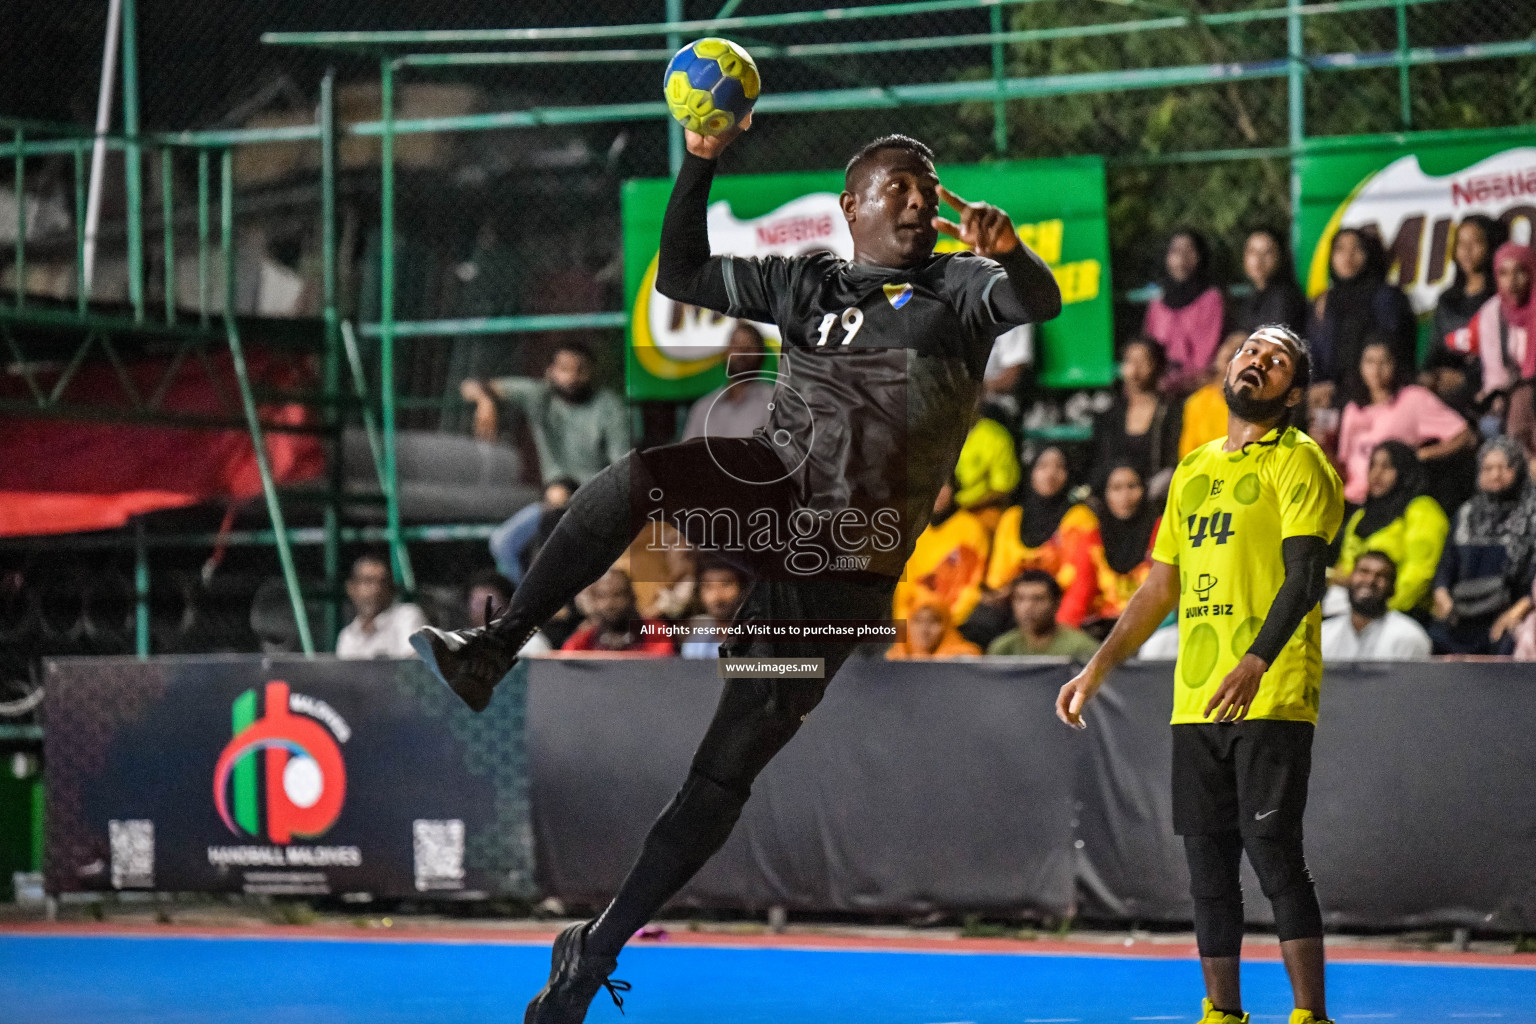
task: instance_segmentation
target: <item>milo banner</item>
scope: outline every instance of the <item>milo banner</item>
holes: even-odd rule
[[[526,895],[532,888],[532,844],[522,743],[522,675],[477,717],[412,662],[339,662],[329,658],[65,658],[48,664],[46,691],[46,883],[50,892],[135,889],[292,895],[369,894],[384,896]]]
[[[1024,240],[1055,268],[1065,304],[1062,316],[1037,330],[1035,348],[1040,382],[1057,387],[1098,386],[1113,381],[1111,296],[1103,161],[1095,156],[1070,159],[939,167],[945,185],[966,199],[991,202],[1008,211]],[[654,291],[660,230],[671,187],[670,178],[626,181],[622,197],[628,329],[627,392],[635,400],[689,400],[725,383],[724,351],[735,322],[713,312],[680,305]],[[714,180],[707,220],[714,253],[738,256],[792,256],[823,250],[851,259],[852,242],[837,200],[843,185],[841,171],[724,177]],[[777,327],[759,324],[771,351],[778,346]],[[960,243],[941,235],[938,249],[958,248]]]
[[[1389,279],[1404,290],[1418,314],[1432,311],[1441,292],[1452,283],[1455,224],[1475,212],[1503,221],[1516,241],[1529,242],[1536,222],[1536,134],[1514,130],[1498,141],[1407,146],[1388,143],[1354,145],[1351,140],[1330,141],[1329,151],[1302,156],[1296,161],[1301,187],[1298,264],[1309,296],[1320,294],[1328,285],[1329,254],[1334,236],[1340,228],[1359,228],[1379,236],[1389,253]]]

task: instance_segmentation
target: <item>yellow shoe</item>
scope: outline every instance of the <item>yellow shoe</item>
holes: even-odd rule
[[[1207,998],[1202,1000],[1203,1016],[1198,1024],[1248,1024],[1249,1017],[1246,1013],[1240,1016],[1220,1011],[1214,1008],[1210,1000]]]
[[[1289,1024],[1335,1024],[1331,1019],[1317,1017],[1311,1010],[1294,1009],[1290,1017]]]

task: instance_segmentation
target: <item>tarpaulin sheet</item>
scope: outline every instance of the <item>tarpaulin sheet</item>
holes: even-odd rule
[[[212,498],[251,498],[261,493],[261,483],[250,435],[242,429],[188,429],[133,423],[87,422],[0,415],[0,536],[51,534],[117,528],[139,513],[189,505]],[[205,360],[187,359],[178,366],[158,408],[167,413],[238,419],[240,406],[229,354],[217,353]],[[323,447],[316,436],[268,431],[265,439],[273,474],[279,483],[313,479],[324,471]],[[84,366],[61,396],[67,403],[128,410],[132,405],[116,368],[103,363]],[[143,402],[160,389],[170,361],[163,359],[144,359],[125,365],[122,372]],[[297,370],[256,350],[248,359],[254,386],[291,386],[299,382]],[[261,409],[264,423],[300,426],[308,416],[302,407],[292,404]],[[14,379],[3,390],[12,397],[23,397],[21,382]],[[53,378],[43,378],[41,385],[52,388]]]

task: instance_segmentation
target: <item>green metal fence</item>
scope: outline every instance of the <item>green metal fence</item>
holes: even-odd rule
[[[323,329],[322,428],[334,440],[349,418],[360,415],[370,433],[387,511],[383,532],[343,530],[335,475],[323,530],[289,534],[268,468],[261,475],[275,530],[250,534],[251,543],[276,543],[298,622],[306,622],[288,543],[324,543],[329,593],[339,590],[339,547],[348,537],[387,539],[406,590],[413,584],[407,540],[433,537],[402,525],[394,441],[402,419],[446,410],[455,400],[422,366],[442,376],[445,346],[580,330],[616,342],[625,320],[614,288],[590,287],[586,309],[461,310],[411,293],[431,272],[409,265],[416,236],[515,189],[495,225],[530,254],[540,231],[563,232],[542,258],[579,249],[592,265],[617,258],[617,180],[677,167],[682,138],[660,103],[660,68],[683,39],[725,34],[748,45],[763,69],[765,88],[752,137],[732,150],[732,170],[747,172],[828,166],[860,139],[893,129],[923,136],[949,161],[1102,153],[1110,163],[1111,227],[1120,286],[1136,283],[1171,226],[1196,221],[1220,236],[1252,223],[1287,219],[1294,192],[1290,158],[1378,133],[1410,143],[1536,122],[1536,6],[1520,0],[928,0],[808,10],[757,0],[705,4],[663,0],[653,22],[623,23],[633,5],[594,5],[591,26],[419,31],[269,32],[261,38],[273,53],[310,69],[321,58],[377,74],[376,113],[337,124],[333,74],[323,77],[314,119],[268,127],[154,132],[140,129],[131,1],[123,39],[123,133],[105,141],[124,158],[127,314],[113,318],[89,306],[77,271],[72,309],[42,308],[27,293],[27,203],[19,202],[12,302],[0,309],[0,326],[65,315],[102,332],[142,329],[154,319],[203,345],[216,336],[244,368],[235,299],[235,202],[234,159],[254,150],[304,152],[287,180],[319,180],[311,215],[318,226]],[[83,177],[92,137],[78,128],[0,119],[0,153],[23,196],[34,162],[61,155],[72,161],[76,260],[83,266]],[[342,197],[353,213],[366,202],[374,238],[349,299],[342,294],[352,268],[337,239]],[[176,254],[191,244],[197,251],[197,302],[183,310],[175,287]],[[378,160],[363,159],[350,184],[339,181],[338,146],[376,140]],[[420,110],[421,87],[459,87],[454,110]],[[475,23],[488,19],[476,0],[458,0],[432,16]],[[241,370],[241,420],[260,439],[255,392]],[[152,257],[160,260],[164,312],[152,312]],[[552,21],[567,8],[530,5],[529,22]],[[178,193],[179,168],[195,168],[195,197]],[[436,155],[424,164],[401,149],[423,140]],[[218,187],[219,240],[212,238],[213,188]],[[160,181],[158,201],[145,186],[145,167]],[[158,203],[159,244],[145,235]],[[540,195],[559,212],[540,221]],[[456,243],[437,240],[438,259]]]

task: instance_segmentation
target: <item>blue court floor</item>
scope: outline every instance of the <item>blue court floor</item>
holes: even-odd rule
[[[546,947],[487,943],[237,938],[0,935],[0,1021],[4,1024],[364,1024],[522,1021],[522,1008],[548,972]],[[1198,1017],[1199,971],[1194,961],[1134,957],[827,951],[657,945],[627,950],[617,975],[633,983],[623,1018],[601,991],[589,1021],[640,1024],[800,1024],[1119,1024],[1134,1021],[1193,1021]],[[1342,962],[1329,965],[1331,1011],[1338,1021],[1392,1024],[1536,1024],[1536,968]],[[1258,961],[1245,966],[1245,1002],[1255,1021],[1284,1021],[1291,1007],[1281,965]]]

